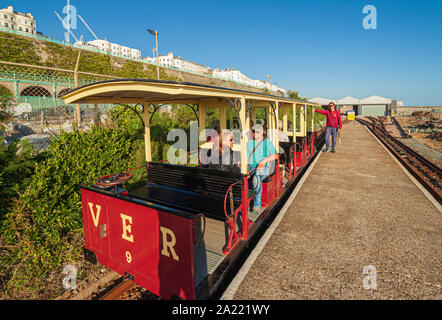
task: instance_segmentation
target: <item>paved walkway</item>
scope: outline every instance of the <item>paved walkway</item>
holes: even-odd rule
[[[232,299],[419,299],[442,299],[442,214],[404,172],[378,141],[360,124],[354,122],[344,126],[342,144],[337,146],[337,154],[322,154],[277,228],[250,268],[244,279],[234,279],[239,285]],[[363,268],[369,265],[376,267],[377,290],[365,290]]]

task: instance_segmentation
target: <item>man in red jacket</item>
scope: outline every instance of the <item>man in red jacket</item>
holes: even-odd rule
[[[341,131],[342,127],[342,120],[340,114],[340,112],[336,110],[336,105],[332,101],[329,105],[329,110],[314,110],[318,113],[327,116],[327,121],[326,144],[326,148],[323,152],[328,152],[330,148],[329,141],[331,136],[333,136],[332,153],[336,152],[335,150],[337,137],[337,133]]]

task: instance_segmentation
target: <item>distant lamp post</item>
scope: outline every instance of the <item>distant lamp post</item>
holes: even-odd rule
[[[272,77],[270,75],[266,75],[266,77],[270,79],[270,94],[272,91]]]
[[[156,51],[157,61],[157,76],[158,80],[160,80],[159,63],[159,57],[158,40],[158,33],[159,32],[148,29],[147,31],[154,36],[155,36],[156,44],[156,48],[154,50]]]

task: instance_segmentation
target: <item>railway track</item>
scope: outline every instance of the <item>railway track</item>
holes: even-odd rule
[[[364,125],[383,143],[386,148],[392,152],[395,156],[405,167],[422,185],[435,199],[440,204],[442,204],[442,169],[437,165],[430,161],[407,146],[397,139],[393,137],[388,133],[382,120],[383,118],[367,117],[368,120],[361,119],[357,119],[357,121]]]
[[[101,297],[100,296],[99,300],[118,300],[120,299],[127,293],[131,290],[137,287],[137,285],[134,280],[126,278],[123,278],[121,282],[111,290]]]
[[[119,278],[119,279],[108,284],[107,289],[101,290],[101,294],[96,292],[92,295],[85,299],[102,300],[145,300],[145,294],[136,293],[137,289],[143,289],[135,283],[132,279],[124,277]],[[215,296],[217,297],[222,295],[223,289],[225,289],[235,272],[234,270],[239,270],[241,263],[238,264],[227,278],[223,282],[220,287]],[[258,233],[251,242],[249,248],[243,255],[241,261],[245,260],[253,249],[256,244],[259,240],[262,232],[258,232]],[[324,127],[317,131],[319,139],[318,142],[318,150],[321,150],[324,144],[324,135],[326,128]],[[272,215],[276,216],[280,209],[285,203],[286,198],[283,203],[274,208]],[[304,170],[297,179],[303,178]],[[149,295],[147,295],[148,300],[155,299]],[[343,120],[344,124],[350,122],[347,120]],[[268,222],[269,226],[272,223],[273,219]],[[309,167],[310,164],[306,166]]]
[[[383,123],[380,119],[370,117],[366,119],[357,119],[360,123],[368,127],[375,135],[399,160],[435,198],[440,204],[442,191],[441,185],[442,177],[442,171],[439,167],[417,153],[393,137],[387,132]],[[132,279],[123,277],[118,280],[116,285],[115,282],[95,298],[99,300],[144,300],[143,294],[134,292],[141,288]],[[243,254],[241,259],[222,282],[213,298],[216,299],[220,297],[236,272],[240,269],[241,265],[253,250],[255,246],[261,237],[263,231],[259,231],[251,240],[249,248]],[[267,227],[271,224],[274,218],[285,203],[286,199],[282,199],[282,202],[275,208],[272,214],[273,218],[267,222]],[[318,151],[320,151],[324,143],[323,132],[324,134],[325,128],[318,130],[318,134],[323,138],[318,140]],[[150,295],[148,300],[155,299],[159,298],[151,298]],[[345,119],[344,123],[350,122]]]
[[[161,298],[152,295],[154,294],[136,293],[137,289],[143,289],[135,283],[132,279],[124,277],[120,278],[107,284],[107,289],[101,290],[101,293],[96,292],[92,295],[88,295],[86,300],[146,300],[156,300]],[[263,231],[259,231],[252,239],[247,250],[242,254],[241,261],[231,270],[226,278],[221,283],[213,298],[217,299],[221,297],[224,290],[228,286],[234,275],[240,268],[242,264],[247,258],[259,240],[263,233]],[[326,128],[317,130],[319,139],[318,142],[318,150],[321,150],[324,144],[324,135]],[[283,202],[273,209],[271,215],[273,218],[266,224],[270,225],[275,217],[286,201],[288,197],[284,197]],[[304,175],[304,169],[298,176],[297,181]],[[297,183],[297,182],[292,186],[293,190]],[[308,168],[311,163],[310,163],[305,167]],[[316,153],[313,158],[317,156]],[[346,124],[348,121],[344,121]]]

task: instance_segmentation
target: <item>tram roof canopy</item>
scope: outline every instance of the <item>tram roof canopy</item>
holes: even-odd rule
[[[277,101],[277,102],[286,103],[313,104],[308,102],[277,96],[235,89],[204,85],[192,83],[159,80],[135,79],[119,79],[115,80],[104,81],[82,86],[68,92],[61,97],[67,104],[76,103],[94,104],[99,103],[160,103],[166,103],[175,104],[201,101],[211,98],[244,98],[248,100]]]

